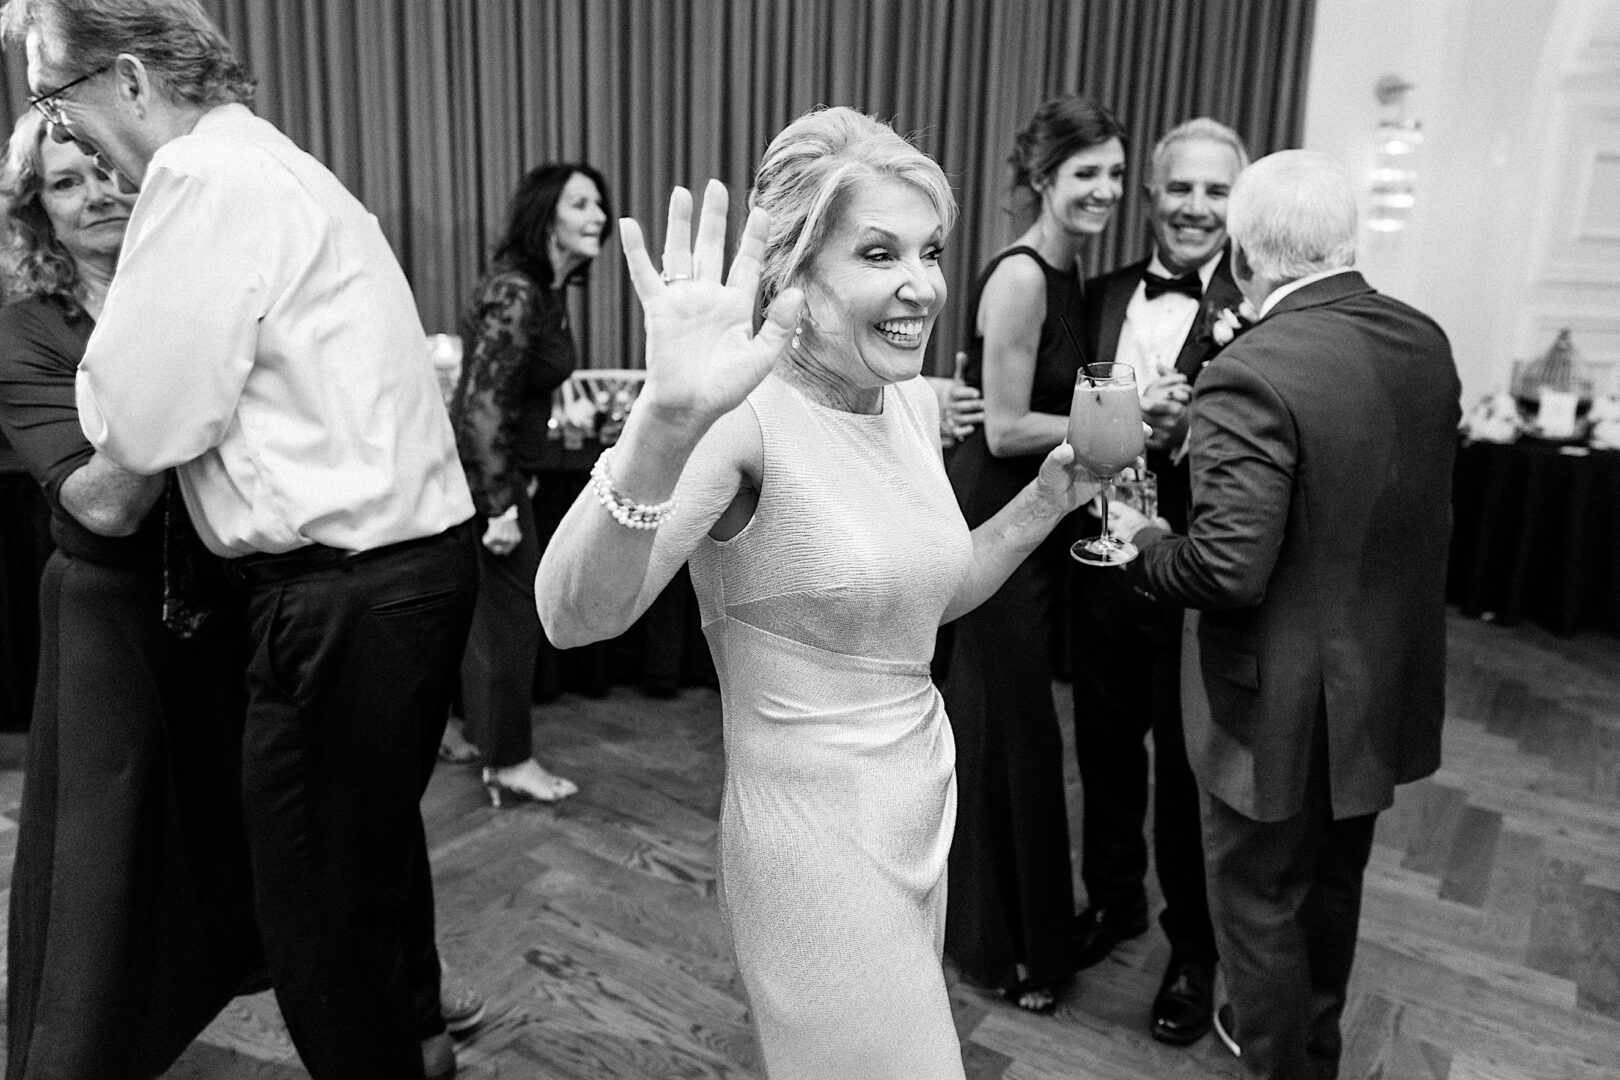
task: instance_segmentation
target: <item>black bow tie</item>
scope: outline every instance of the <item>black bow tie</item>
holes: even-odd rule
[[[1195,299],[1201,299],[1203,291],[1203,283],[1196,270],[1176,277],[1164,277],[1147,270],[1143,276],[1143,283],[1146,299],[1151,301],[1167,293],[1179,293]]]

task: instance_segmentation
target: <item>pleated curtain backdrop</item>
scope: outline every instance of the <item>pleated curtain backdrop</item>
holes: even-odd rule
[[[1210,115],[1237,128],[1257,155],[1297,144],[1301,129],[1314,0],[203,0],[261,82],[255,108],[333,169],[380,219],[413,283],[426,329],[449,332],[502,224],[510,191],[525,169],[550,160],[587,160],[605,173],[617,212],[641,219],[658,251],[669,187],[720,178],[732,188],[734,233],[753,169],[770,138],[791,119],[817,104],[848,104],[890,121],[936,158],[953,180],[964,213],[945,258],[952,303],[934,336],[931,370],[944,371],[961,339],[969,286],[981,263],[1022,228],[1006,162],[1015,133],[1041,101],[1062,92],[1086,92],[1114,110],[1130,132],[1129,181],[1119,216],[1086,257],[1089,273],[1139,257],[1146,251],[1144,180],[1148,151],[1163,130],[1195,115]],[[578,325],[587,364],[597,367],[640,366],[640,316],[616,244],[609,244],[581,298]],[[8,49],[0,102],[14,117],[27,98],[21,51]]]

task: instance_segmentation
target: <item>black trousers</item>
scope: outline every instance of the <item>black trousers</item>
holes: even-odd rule
[[[472,623],[460,669],[462,713],[467,738],[477,746],[485,764],[496,769],[520,764],[532,757],[532,705],[536,664],[542,634],[534,594],[534,582],[544,545],[538,533],[532,499],[525,495],[517,499],[520,543],[505,556],[492,554],[480,541],[488,519],[476,518],[480,580]]]
[[[1080,566],[1075,572],[1073,677],[1076,749],[1083,794],[1082,876],[1090,905],[1145,912],[1148,852],[1144,832],[1147,817],[1149,763],[1145,737],[1153,735],[1154,864],[1166,905],[1159,921],[1176,955],[1187,960],[1214,962],[1216,949],[1206,893],[1197,785],[1186,756],[1180,700],[1181,610],[1136,592],[1123,572]]]
[[[432,889],[419,804],[432,770],[476,594],[477,564],[471,528],[465,523],[438,536],[315,567],[273,559],[238,569],[247,582],[251,640],[243,774],[245,810],[259,921],[276,995],[295,1046],[314,1080],[422,1077],[421,1039],[442,1031]]]
[[[1332,1080],[1337,1074],[1343,1041],[1339,1026],[1355,952],[1364,872],[1372,847],[1376,813],[1334,821],[1329,794],[1324,730],[1319,733],[1305,809],[1282,822],[1255,822],[1205,792],[1203,828],[1212,907],[1223,969],[1236,1023],[1245,1077],[1281,1080]]]

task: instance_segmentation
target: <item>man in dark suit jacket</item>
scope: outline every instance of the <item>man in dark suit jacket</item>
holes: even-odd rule
[[[1354,954],[1363,877],[1378,812],[1391,805],[1395,785],[1429,775],[1439,766],[1445,663],[1444,577],[1460,386],[1447,339],[1431,318],[1372,289],[1353,269],[1357,211],[1351,186],[1326,157],[1285,150],[1244,171],[1229,199],[1234,275],[1261,319],[1206,367],[1191,407],[1192,510],[1185,537],[1145,528],[1134,535],[1142,555],[1128,572],[1153,592],[1203,610],[1189,645],[1185,725],[1189,757],[1203,794],[1203,831],[1211,908],[1230,1000],[1217,1014],[1217,1028],[1251,1077],[1333,1077],[1342,1045],[1339,1023]]]
[[[1097,963],[1121,940],[1142,933],[1147,925],[1145,826],[1148,802],[1148,731],[1154,737],[1154,845],[1156,873],[1167,905],[1159,917],[1172,954],[1151,1009],[1150,1030],[1159,1041],[1185,1046],[1208,1032],[1217,953],[1206,898],[1200,841],[1198,793],[1184,751],[1180,703],[1181,605],[1147,597],[1115,570],[1081,567],[1075,573],[1073,626],[1076,745],[1084,798],[1082,868],[1089,903],[1078,924],[1081,966]],[[1183,452],[1190,387],[1218,346],[1212,334],[1219,312],[1237,309],[1243,300],[1225,254],[1227,196],[1248,155],[1235,131],[1203,117],[1167,132],[1154,149],[1147,191],[1151,204],[1152,256],[1088,282],[1081,322],[1088,358],[1136,367],[1146,417],[1154,428],[1147,452],[1149,469],[1157,476],[1160,512],[1174,528],[1184,532],[1191,481]]]

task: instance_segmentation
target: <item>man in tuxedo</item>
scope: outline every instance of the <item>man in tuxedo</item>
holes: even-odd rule
[[[1209,1031],[1216,952],[1203,879],[1197,788],[1183,749],[1179,683],[1182,607],[1142,595],[1123,573],[1084,566],[1076,570],[1073,629],[1076,742],[1084,799],[1082,874],[1089,901],[1078,925],[1082,967],[1101,961],[1117,943],[1147,929],[1145,824],[1148,804],[1147,732],[1154,734],[1154,862],[1166,905],[1159,920],[1171,945],[1171,957],[1150,1012],[1153,1037],[1176,1046],[1191,1043]],[[1155,145],[1147,191],[1151,201],[1152,255],[1087,283],[1082,332],[1089,359],[1130,364],[1137,372],[1145,417],[1154,429],[1147,450],[1148,468],[1157,476],[1160,512],[1175,530],[1185,531],[1190,476],[1183,455],[1190,388],[1218,346],[1211,333],[1219,312],[1237,309],[1242,299],[1226,257],[1226,198],[1248,155],[1235,131],[1203,117],[1172,129]]]
[[[1444,578],[1460,385],[1447,339],[1426,315],[1374,291],[1352,268],[1357,224],[1354,191],[1328,158],[1303,151],[1284,151],[1256,162],[1239,177],[1228,204],[1234,276],[1260,319],[1211,363],[1200,378],[1191,409],[1192,506],[1185,536],[1126,520],[1142,553],[1127,573],[1154,594],[1202,611],[1189,621],[1185,716],[1188,755],[1201,789],[1205,862],[1216,935],[1230,999],[1216,1015],[1217,1029],[1252,1077],[1334,1077],[1342,1045],[1339,1023],[1354,955],[1363,877],[1378,812],[1391,805],[1395,785],[1431,775],[1439,765],[1445,664]]]

